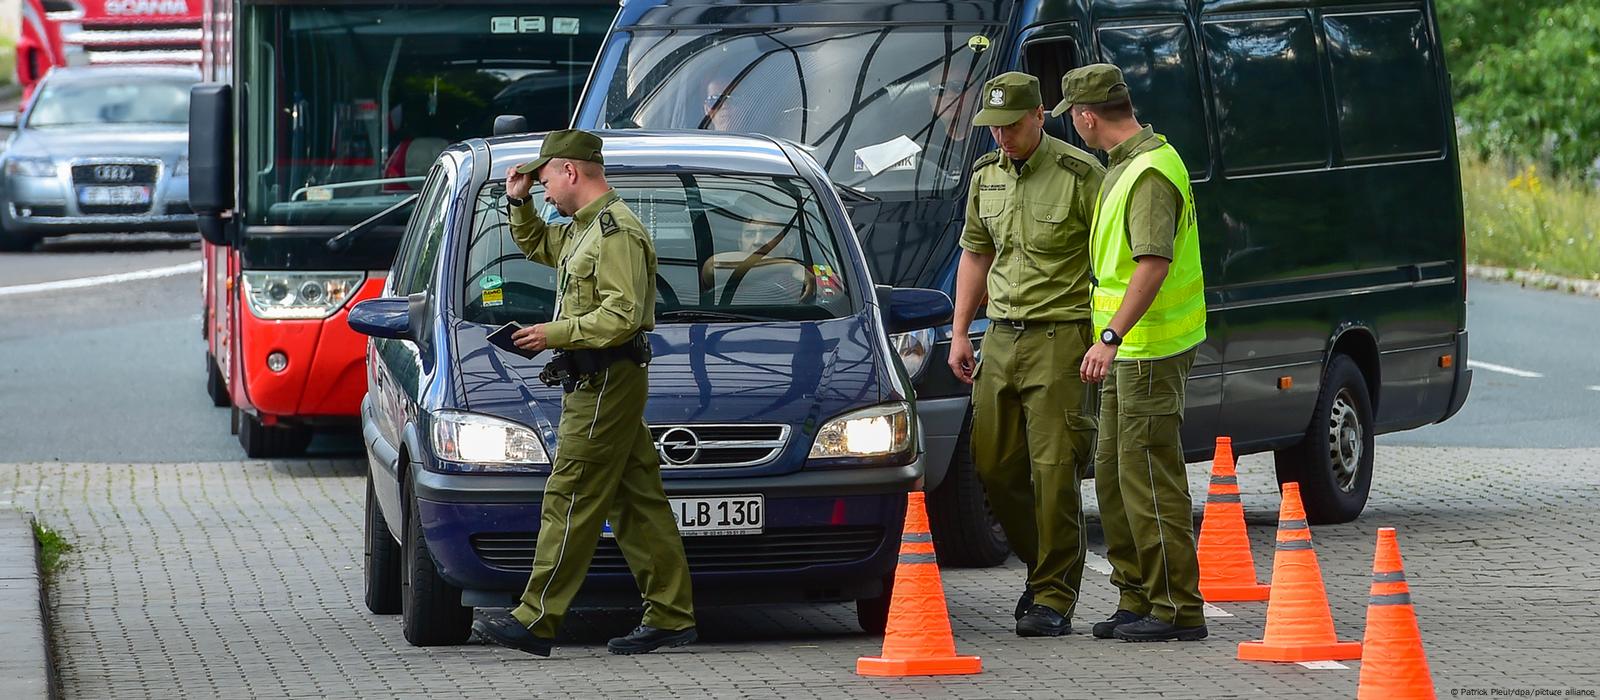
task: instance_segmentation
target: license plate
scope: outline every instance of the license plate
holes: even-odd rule
[[[762,534],[764,527],[764,495],[743,495],[736,496],[672,498],[669,502],[681,535],[687,536]],[[604,537],[614,537],[611,525],[608,521],[601,532]]]
[[[149,204],[151,200],[150,188],[145,186],[87,186],[80,189],[79,198],[81,204],[90,205],[136,205]]]

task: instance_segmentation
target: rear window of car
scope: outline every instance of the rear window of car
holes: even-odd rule
[[[658,261],[656,286],[659,323],[681,320],[767,320],[818,320],[851,315],[850,273],[842,262],[842,249],[814,191],[803,179],[765,176],[675,173],[614,175],[609,181],[653,238]],[[526,259],[511,236],[502,180],[483,185],[477,196],[467,257],[463,319],[481,324],[548,322],[554,308],[555,270]],[[553,223],[565,222],[546,204],[542,214]],[[543,191],[536,185],[530,197],[542,203]]]

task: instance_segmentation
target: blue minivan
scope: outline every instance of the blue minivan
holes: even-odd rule
[[[646,418],[657,441],[665,487],[678,516],[699,603],[854,601],[864,629],[882,630],[908,491],[921,485],[923,444],[911,382],[918,357],[897,353],[890,336],[948,323],[951,302],[941,291],[876,287],[840,196],[810,154],[790,143],[756,135],[604,131],[607,178],[653,236],[659,261],[657,316]],[[368,388],[360,413],[370,463],[366,510],[366,605],[375,613],[402,613],[405,638],[414,645],[458,644],[469,637],[472,608],[511,605],[525,584],[533,554],[543,487],[556,444],[562,390],[537,380],[548,354],[531,361],[490,344],[485,337],[502,324],[546,322],[552,314],[555,271],[525,259],[511,237],[503,194],[505,171],[537,155],[539,134],[471,140],[446,149],[428,174],[382,295],[351,310],[350,326],[368,335]],[[618,547],[602,537],[581,598],[593,604],[637,602],[637,589]]]

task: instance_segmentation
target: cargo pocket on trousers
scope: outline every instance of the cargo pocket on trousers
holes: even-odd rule
[[[1089,478],[1097,452],[1097,415],[1088,412],[1066,409],[1066,426],[1069,432],[1069,438],[1072,442],[1075,462],[1074,467],[1080,479]]]
[[[1143,395],[1118,394],[1122,414],[1128,419],[1131,430],[1124,434],[1132,438],[1137,448],[1157,448],[1170,447],[1182,451],[1178,433],[1181,427],[1183,404],[1182,395],[1175,393],[1158,393]]]

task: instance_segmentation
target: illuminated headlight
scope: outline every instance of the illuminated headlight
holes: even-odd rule
[[[924,329],[891,336],[891,344],[912,382],[917,381],[925,369],[934,343],[934,333],[932,329]]]
[[[506,420],[484,415],[445,410],[434,415],[432,422],[432,443],[435,456],[446,461],[481,464],[549,464],[549,458],[542,442],[535,432],[525,426]]]
[[[317,319],[329,317],[346,303],[365,279],[365,275],[346,273],[257,271],[243,273],[244,290],[253,314],[262,319]]]
[[[189,174],[189,159],[185,156],[181,156],[174,167],[173,174],[174,177],[187,177]]]
[[[15,157],[6,162],[5,171],[8,176],[33,177],[56,177],[56,164],[50,158],[28,157]]]
[[[908,453],[912,447],[911,414],[909,405],[903,402],[894,402],[856,411],[833,419],[824,424],[818,433],[809,456],[812,459],[882,457]]]

